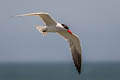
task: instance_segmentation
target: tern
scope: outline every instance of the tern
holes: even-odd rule
[[[60,35],[61,36],[69,43],[72,55],[73,60],[76,68],[79,74],[80,74],[81,70],[81,64],[82,60],[81,49],[79,37],[73,33],[71,31],[67,25],[63,24],[60,23],[54,20],[48,13],[43,12],[40,12],[36,13],[31,13],[19,15],[15,15],[18,16],[39,16],[43,21],[45,25],[46,26],[36,26],[36,29],[44,35],[45,35],[49,32],[54,32]]]

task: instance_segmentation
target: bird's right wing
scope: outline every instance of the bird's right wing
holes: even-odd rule
[[[77,70],[78,70],[79,75],[81,71],[81,66],[82,62],[81,64],[82,60],[82,57],[81,52],[82,54],[81,49],[80,42],[78,37],[74,35],[72,35],[72,39],[69,41],[70,47],[72,54],[72,55],[74,62],[75,65]]]
[[[81,70],[81,68],[82,57],[81,53],[82,53],[81,50],[80,41],[78,36],[72,33],[73,34],[66,32],[58,32],[58,34],[62,36],[62,38],[63,36],[65,40],[66,39],[69,43],[72,55],[75,66],[79,74],[80,74]]]
[[[32,13],[20,15],[15,15],[18,16],[40,16],[41,20],[42,19],[46,26],[53,26],[57,25],[57,23],[48,13],[40,12],[38,13]]]

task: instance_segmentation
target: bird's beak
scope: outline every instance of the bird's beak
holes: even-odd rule
[[[71,34],[73,33],[69,30],[66,31],[69,32]]]

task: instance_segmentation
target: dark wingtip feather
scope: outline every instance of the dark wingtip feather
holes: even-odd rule
[[[78,68],[76,67],[77,70],[79,75],[81,74],[81,66]]]
[[[81,70],[78,70],[78,74],[80,75],[81,74]]]
[[[81,54],[79,54],[79,51],[78,53],[76,49],[75,48],[72,54],[75,66],[79,74],[81,73]]]

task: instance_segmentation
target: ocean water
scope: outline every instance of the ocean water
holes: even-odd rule
[[[0,80],[120,80],[120,63],[86,63],[82,65],[82,72],[79,76],[78,74],[73,64],[74,63],[0,63]]]

